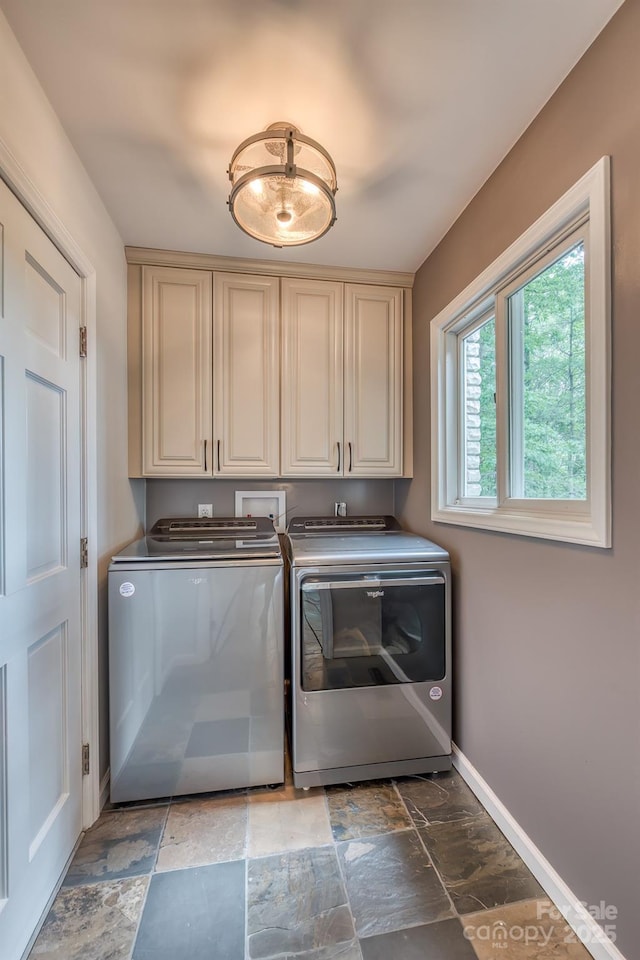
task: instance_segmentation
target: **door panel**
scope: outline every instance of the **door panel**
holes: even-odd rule
[[[211,419],[212,397],[211,366],[211,299],[212,277],[210,272],[168,267],[143,267],[142,401],[143,405],[143,475],[148,476],[211,475]]]
[[[402,470],[402,291],[390,288],[347,284],[345,290],[345,474],[357,476],[401,476]]]
[[[339,282],[282,280],[283,317],[282,436],[282,476],[334,476],[343,474],[344,453],[343,446],[343,284]]]
[[[0,940],[3,960],[19,958],[73,850],[81,829],[81,581],[80,558],[81,514],[81,436],[79,330],[81,314],[81,280],[4,184],[0,184],[0,213],[4,242],[3,297],[0,301],[0,466],[0,557],[2,564],[0,603],[0,725],[3,735],[0,756]]]
[[[27,329],[30,334],[36,337],[57,356],[63,356],[65,343],[64,330],[65,313],[64,304],[64,292],[49,274],[27,253],[25,259],[25,282],[27,302]]]
[[[28,371],[26,378],[26,423],[27,427],[26,476],[28,504],[26,519],[27,561],[27,578],[29,582],[63,565],[66,553],[64,511],[60,509],[64,499],[66,461],[64,447],[64,394],[54,384],[41,380]]]
[[[66,680],[69,668],[67,646],[67,623],[59,625],[42,638],[31,645],[28,652],[29,760],[30,782],[38,785],[38,790],[31,790],[29,796],[30,842],[29,857],[31,861],[45,834],[48,822],[68,793],[66,754],[67,732],[67,701]]]
[[[214,458],[214,474],[219,475],[244,476],[278,476],[279,470],[279,278],[259,277],[217,273],[214,277]]]

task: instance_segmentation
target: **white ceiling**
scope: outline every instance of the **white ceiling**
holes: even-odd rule
[[[415,271],[620,5],[623,0],[0,0],[11,25],[126,244],[236,256]],[[293,123],[327,147],[338,170],[337,222],[327,236],[308,246],[280,251],[243,235],[225,207],[229,189],[226,171],[233,150],[242,139],[281,119]]]

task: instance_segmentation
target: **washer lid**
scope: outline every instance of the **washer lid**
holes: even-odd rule
[[[113,558],[113,562],[147,561],[222,560],[271,559],[280,557],[281,553],[279,539],[271,520],[267,518],[171,518],[159,520],[145,537],[132,543]]]
[[[341,565],[368,563],[399,563],[449,561],[447,550],[420,536],[402,530],[383,532],[368,532],[364,534],[340,534],[308,536],[295,534],[288,534],[288,542],[292,565],[297,567],[306,566]]]
[[[293,517],[288,524],[287,533],[291,534],[318,535],[331,535],[348,533],[367,534],[392,530],[401,530],[401,526],[395,517],[388,515],[377,515],[373,516],[354,516],[344,517],[340,516],[328,517],[324,516],[304,517]]]

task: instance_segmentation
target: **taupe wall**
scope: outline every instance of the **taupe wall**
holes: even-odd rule
[[[618,947],[630,958],[636,956],[640,937],[640,826],[640,423],[640,109],[640,2],[627,1],[417,273],[414,295],[415,392],[415,479],[396,483],[396,508],[406,525],[433,538],[451,550],[455,575],[455,740],[577,896],[593,905],[603,900],[618,907]],[[600,550],[431,523],[429,506],[429,321],[605,153],[612,157],[613,292],[613,550]]]
[[[333,515],[335,501],[346,501],[349,514],[393,513],[394,484],[392,480],[362,480],[356,479],[276,481],[232,480],[219,479],[211,480],[195,480],[190,478],[183,480],[150,479],[146,481],[147,495],[146,523],[148,528],[160,517],[196,515],[198,503],[212,503],[216,516],[233,516],[235,512],[235,490],[286,490],[286,508],[288,518],[297,515]]]

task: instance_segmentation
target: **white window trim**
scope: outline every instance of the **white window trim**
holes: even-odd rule
[[[493,297],[489,302],[483,301],[471,313],[466,315],[464,319],[464,332],[465,336],[473,333],[493,318],[495,326],[495,307]],[[459,410],[465,402],[465,385],[464,370],[462,369],[463,357],[462,339],[457,334],[457,330],[451,332],[456,334],[455,338],[451,338],[451,346],[455,352],[456,379],[458,384],[458,398]],[[464,478],[466,459],[466,431],[462,428],[460,418],[456,417],[458,425],[457,484],[458,491],[462,491],[466,487]],[[477,499],[466,496],[461,498],[461,502],[468,504],[479,502],[481,506],[486,500],[475,501]]]
[[[610,359],[610,157],[603,157],[514,243],[431,321],[431,423],[432,437],[431,493],[432,520],[509,533],[604,547],[611,547]],[[589,305],[587,309],[586,343],[587,501],[508,500],[504,495],[507,455],[499,435],[505,435],[506,425],[497,423],[499,500],[484,501],[477,498],[461,501],[458,497],[459,484],[458,401],[458,365],[456,339],[462,322],[519,271],[525,272],[528,261],[545,253],[545,244],[556,245],[562,231],[587,218],[589,253],[585,263]],[[506,362],[505,346],[497,337],[497,379]]]

